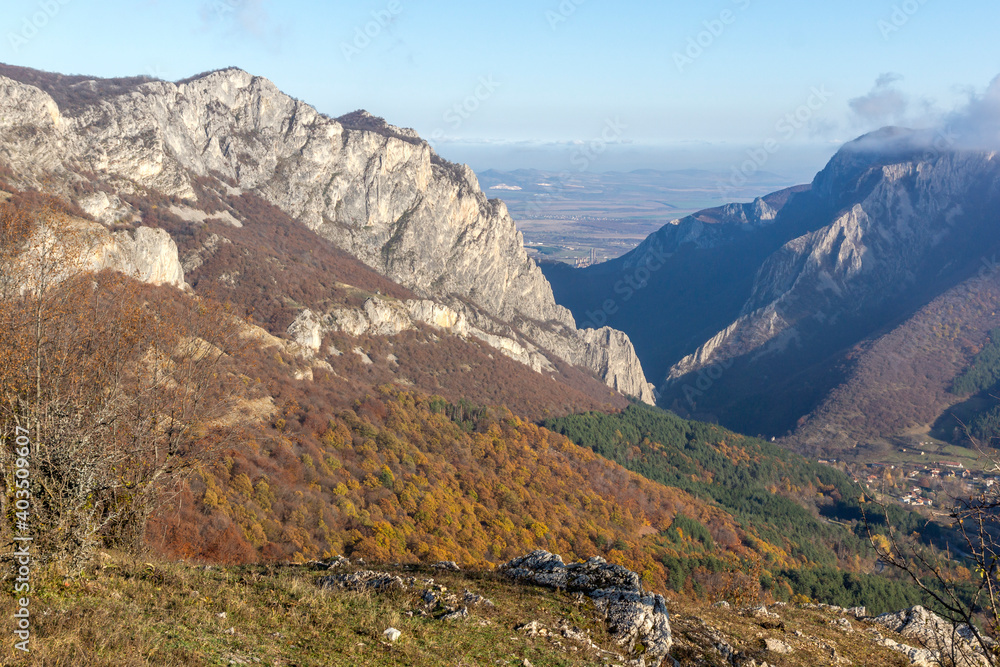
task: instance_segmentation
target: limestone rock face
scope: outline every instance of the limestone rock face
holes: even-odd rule
[[[622,266],[629,269],[656,264],[664,257],[670,257],[686,244],[701,249],[712,248],[724,243],[730,243],[741,235],[753,232],[772,223],[780,206],[791,193],[801,188],[793,188],[754,200],[748,204],[729,204],[670,222],[652,234],[633,251],[624,257]]]
[[[919,605],[912,608],[893,613],[887,613],[871,619],[876,623],[907,638],[915,640],[919,647],[915,648],[886,639],[884,644],[907,655],[915,665],[939,665],[943,659],[954,660],[958,667],[988,667],[991,663],[984,654],[968,625],[955,625],[929,610]]]
[[[458,312],[458,302],[469,303],[501,321],[546,328],[565,343],[550,351],[561,357],[564,350],[615,388],[651,401],[651,393],[627,338],[603,336],[617,347],[602,354],[600,336],[580,345],[571,314],[555,302],[550,285],[523,249],[523,240],[502,201],[486,199],[471,168],[444,161],[412,131],[394,127],[361,111],[335,120],[280,92],[269,80],[229,68],[176,84],[156,81],[108,94],[101,102],[62,113],[51,97],[38,89],[0,76],[0,156],[14,171],[21,185],[63,190],[59,194],[72,195],[72,185],[96,173],[103,184],[123,193],[150,188],[188,200],[196,199],[193,178],[215,174],[227,179],[233,191],[253,191],[373,268],[425,298],[448,304]],[[133,214],[115,195],[102,192],[78,202],[95,218],[108,223]],[[405,323],[379,320],[379,313],[367,313],[369,326],[390,331]],[[507,350],[538,366],[531,351],[519,342],[523,350]],[[479,326],[486,335],[498,336],[496,328]]]
[[[139,226],[134,232],[119,232],[113,235],[114,239],[113,249],[109,253],[109,258],[113,258],[109,267],[134,276],[141,281],[155,285],[168,284],[182,289],[185,285],[184,273],[180,263],[176,244],[165,230]]]
[[[471,324],[465,312],[459,312],[447,306],[428,300],[409,300],[404,302],[370,297],[362,309],[336,308],[320,316],[308,309],[303,310],[288,328],[287,333],[303,347],[316,351],[320,349],[324,335],[329,332],[341,332],[355,337],[363,335],[392,336],[424,325],[465,338],[475,338],[491,346],[504,355],[531,367],[537,372],[554,371],[555,367],[542,351],[510,328],[501,334],[491,333]]]
[[[607,327],[599,329],[586,329],[579,332],[579,338],[584,344],[584,355],[579,365],[592,369],[610,386],[624,394],[636,397],[649,404],[655,404],[655,392],[653,384],[645,381],[645,375],[631,342],[626,333]]]
[[[667,608],[663,596],[644,592],[638,574],[618,565],[608,564],[603,558],[595,557],[583,563],[565,564],[561,557],[542,550],[538,550],[502,565],[502,571],[511,578],[547,587],[582,593],[588,596],[604,615],[609,631],[619,645],[629,652],[634,652],[640,642],[644,648],[639,664],[660,665],[667,656],[673,643]]]
[[[107,269],[120,272],[142,282],[154,285],[171,285],[180,289],[187,287],[176,244],[165,230],[141,227],[134,230],[111,233],[102,225],[84,220],[67,218],[42,223],[25,249],[26,274],[23,282],[26,288],[37,283],[38,277],[31,274],[50,263],[59,266],[59,275],[51,275],[48,279],[61,279],[78,272],[97,272]],[[31,258],[44,256],[49,259],[38,262]]]
[[[752,291],[738,318],[672,367],[668,380],[749,355],[752,360],[784,351],[788,345],[797,344],[804,329],[818,329],[875,309],[917,283],[916,269],[932,262],[935,249],[952,238],[961,221],[973,213],[965,209],[971,201],[977,201],[984,183],[1000,179],[1000,162],[995,154],[985,152],[884,156],[873,164],[872,155],[860,159],[850,144],[817,176],[811,190],[846,204],[828,225],[789,241],[763,263],[756,275]]]

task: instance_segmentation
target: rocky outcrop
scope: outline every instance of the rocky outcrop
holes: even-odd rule
[[[957,667],[989,667],[992,663],[986,656],[969,625],[952,623],[920,605],[900,612],[882,614],[872,619],[874,623],[917,643],[919,647],[913,647],[885,638],[881,638],[884,645],[906,654],[913,665],[928,665],[953,664]],[[983,640],[993,647],[994,641],[987,638]]]
[[[501,353],[540,372],[555,370],[554,366],[541,350],[511,330],[507,336],[493,334],[470,324],[465,314],[429,300],[394,301],[372,297],[367,299],[362,309],[334,308],[320,316],[308,309],[303,310],[287,329],[288,334],[303,347],[318,352],[327,333],[338,332],[356,337],[364,335],[391,336],[425,325],[464,338],[473,338],[489,345]]]
[[[103,263],[104,267],[113,269],[133,276],[143,282],[155,285],[172,285],[181,289],[185,286],[184,273],[179,260],[177,247],[170,235],[164,230],[145,227],[139,227],[134,232],[124,231],[113,234],[113,241],[105,246],[106,254]]]
[[[628,269],[658,264],[666,257],[674,255],[684,246],[699,249],[714,248],[724,244],[737,243],[747,235],[773,223],[778,213],[792,194],[806,190],[809,186],[799,186],[777,192],[747,204],[730,203],[718,208],[708,209],[666,224],[621,260],[622,267]]]
[[[540,339],[541,344],[556,352],[562,358],[576,365],[591,369],[611,387],[626,395],[633,396],[649,404],[655,404],[656,397],[655,388],[652,384],[645,381],[645,376],[641,364],[627,335],[620,331],[607,327],[597,329],[589,329],[579,330],[575,336],[566,336],[561,339],[548,335],[544,331],[534,330],[534,334]]]
[[[632,664],[659,666],[667,656],[672,645],[672,636],[666,603],[662,596],[644,592],[638,574],[620,566],[607,563],[603,558],[595,557],[585,562],[566,565],[560,556],[539,550],[502,565],[502,571],[510,578],[546,587],[585,594],[605,616],[609,632],[615,639],[616,643],[635,658]]]
[[[80,272],[97,272],[107,269],[123,273],[144,283],[155,285],[170,285],[184,290],[186,286],[176,244],[166,231],[141,226],[134,230],[112,233],[100,224],[75,218],[62,217],[41,222],[25,249],[21,264],[25,268],[24,287],[28,288],[42,279],[38,272],[46,271],[45,281],[60,280]]]
[[[319,316],[308,308],[302,311],[286,331],[293,339],[304,347],[319,352],[325,333],[340,332],[356,337],[361,335],[390,336],[425,325],[457,336],[479,340],[512,359],[529,366],[537,372],[551,372],[556,369],[548,354],[594,371],[616,390],[651,404],[655,402],[654,387],[638,378],[644,378],[641,366],[627,335],[612,329],[568,331],[558,334],[545,327],[527,324],[520,331],[501,324],[467,306],[459,311],[430,300],[399,301],[370,297],[361,309],[335,308]]]
[[[226,69],[176,84],[156,81],[112,91],[101,103],[73,108],[64,115],[50,97],[36,88],[0,76],[0,105],[6,110],[0,125],[0,156],[14,171],[22,185],[60,189],[69,196],[74,184],[98,174],[102,191],[79,202],[96,218],[110,223],[133,214],[112,192],[136,192],[148,187],[189,201],[196,198],[193,178],[215,174],[228,181],[233,192],[254,191],[383,274],[423,296],[453,305],[453,298],[469,302],[498,320],[551,328],[555,336],[576,337],[570,312],[555,303],[550,285],[523,249],[523,240],[502,201],[487,200],[470,168],[444,161],[412,131],[396,128],[361,111],[335,120],[280,92],[270,81],[236,69]],[[646,384],[636,361],[590,369],[602,375],[611,386],[632,388],[641,393]],[[602,354],[582,355],[600,365]]]
[[[979,200],[982,183],[1000,180],[1000,162],[993,153],[950,153],[932,156],[895,156],[910,161],[886,163],[887,157],[857,156],[857,149],[848,145],[814,181],[813,191],[848,203],[829,225],[791,240],[769,257],[758,270],[750,295],[739,318],[671,368],[669,380],[748,355],[753,360],[784,349],[811,329],[815,330],[872,311],[918,284],[920,267],[935,264],[934,253],[971,214],[970,203]],[[860,199],[850,202],[852,193]]]

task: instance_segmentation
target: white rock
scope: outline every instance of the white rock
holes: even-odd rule
[[[196,200],[193,178],[215,172],[235,183],[228,191],[256,193],[383,274],[421,295],[441,301],[459,297],[500,321],[514,322],[518,335],[506,335],[480,324],[479,330],[514,343],[503,349],[538,370],[551,370],[551,365],[519,339],[528,327],[546,328],[554,342],[547,351],[569,362],[568,354],[596,373],[609,385],[651,401],[648,384],[623,334],[617,335],[618,350],[582,353],[571,314],[554,301],[551,286],[524,249],[523,238],[502,201],[487,199],[470,167],[445,162],[411,131],[384,124],[366,114],[335,120],[282,93],[272,82],[236,69],[226,69],[177,84],[157,81],[141,84],[64,117],[51,97],[34,87],[0,76],[0,105],[6,110],[0,122],[0,137],[6,163],[26,186],[54,188],[72,197],[68,170],[98,173],[105,184],[135,193],[149,187],[185,200]],[[411,317],[462,334],[462,322],[444,311]],[[115,217],[117,208],[112,195],[87,199],[84,203],[100,216]],[[375,329],[393,331],[403,323],[376,311]],[[203,214],[189,207],[177,207],[176,213],[199,225]],[[362,321],[336,321],[343,331],[361,331]],[[584,349],[604,344],[596,339],[583,344]],[[241,222],[220,212],[234,226]]]

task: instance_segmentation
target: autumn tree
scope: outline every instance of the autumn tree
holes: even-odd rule
[[[30,432],[31,527],[37,549],[46,557],[82,563],[100,543],[135,549],[142,544],[146,523],[166,492],[175,487],[222,435],[221,423],[242,390],[229,369],[230,353],[239,346],[239,321],[224,308],[183,297],[169,288],[149,288],[124,275],[107,271],[95,274],[88,271],[100,240],[89,227],[70,218],[45,202],[35,206],[0,205],[0,420],[0,458],[5,474],[7,515],[13,514],[15,433]]]

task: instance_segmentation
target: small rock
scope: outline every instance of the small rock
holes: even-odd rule
[[[767,638],[764,640],[765,648],[768,652],[775,653],[782,655],[786,655],[791,653],[795,650],[790,645],[783,641],[773,638]]]
[[[775,618],[779,618],[778,614],[769,611],[765,605],[760,605],[760,606],[749,608],[744,612],[747,616],[751,616],[760,619]]]
[[[321,588],[329,588],[340,587],[348,590],[363,591],[369,590],[377,592],[382,592],[394,589],[399,590],[405,590],[409,587],[409,583],[398,576],[385,572],[359,571],[351,574],[333,575],[321,578],[317,582]]]
[[[441,617],[441,621],[451,621],[463,619],[467,618],[469,615],[468,609],[465,605],[459,609],[446,614]]]
[[[232,627],[226,630],[225,629],[225,634],[234,635],[235,633],[235,629],[236,628]]]
[[[350,565],[350,561],[346,558],[340,555],[338,555],[330,561],[330,562],[326,567],[326,569],[337,569],[342,567],[346,567]]]
[[[495,607],[494,603],[490,600],[478,594],[465,590],[462,598],[462,602],[467,605],[482,605],[486,607]]]
[[[526,658],[522,660],[522,667],[533,667],[532,663]]]
[[[852,633],[854,630],[852,624],[845,618],[839,618],[829,620],[829,624],[847,633]]]
[[[530,637],[535,637],[543,634],[547,634],[547,632],[542,624],[539,621],[535,620],[515,627],[515,630],[526,634]]]
[[[431,566],[432,568],[447,571],[460,571],[460,568],[455,561],[440,561],[435,563]]]
[[[713,604],[713,608],[725,609],[726,610],[731,609],[731,604],[726,601],[720,601]]]
[[[223,612],[218,613],[217,612],[216,617],[220,619],[226,619],[227,617],[227,613],[223,611]]]
[[[383,631],[383,636],[390,642],[394,642],[398,640],[402,633],[398,629],[391,627]]]

